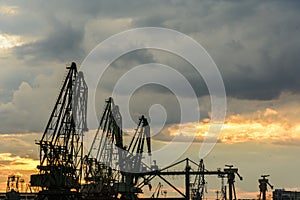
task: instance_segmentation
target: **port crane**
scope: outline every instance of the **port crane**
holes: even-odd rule
[[[144,170],[147,168],[142,161],[144,151],[145,143],[146,140],[146,144],[148,156],[151,156],[151,144],[150,131],[150,127],[147,118],[145,118],[143,114],[139,119],[139,121],[136,129],[135,130],[134,134],[127,150],[126,162],[130,164],[127,167],[127,171],[136,172],[140,172]],[[136,185],[136,180],[135,183]]]
[[[40,173],[31,175],[30,182],[30,186],[40,188],[35,200],[79,200],[84,199],[89,200],[104,199],[128,199],[132,200],[139,199],[137,194],[142,193],[142,187],[146,185],[150,186],[150,182],[153,178],[158,177],[182,196],[185,200],[194,200],[203,199],[204,188],[206,183],[204,177],[206,175],[215,175],[227,177],[230,190],[229,193],[229,200],[233,200],[233,192],[235,197],[234,183],[236,174],[242,179],[238,172],[237,168],[230,166],[223,171],[219,169],[216,171],[209,171],[204,168],[203,159],[199,164],[187,158],[164,168],[159,169],[155,161],[150,167],[143,163],[143,159],[145,155],[151,156],[150,126],[147,120],[144,116],[140,117],[133,136],[128,148],[123,144],[122,118],[117,105],[115,105],[112,98],[107,99],[104,111],[101,116],[99,125],[93,141],[88,153],[83,157],[83,134],[88,131],[86,118],[87,110],[87,95],[88,89],[84,79],[83,73],[77,71],[76,63],[72,63],[67,69],[65,78],[41,140],[35,143],[39,146],[40,154],[40,162],[37,168]],[[185,192],[183,192],[176,187],[164,177],[170,176],[183,175],[185,178]],[[172,168],[181,164],[186,164],[181,170],[172,170]],[[194,175],[195,180],[191,181]],[[197,167],[195,170],[192,165]]]
[[[238,175],[239,179],[242,180],[243,180],[242,175],[241,177],[239,173],[238,172],[238,168],[233,168],[233,165],[224,165],[228,168],[224,168],[224,171],[227,175],[229,191],[229,200],[233,200],[233,196],[235,200],[237,199],[236,197],[235,184],[234,186],[235,178],[235,174]]]
[[[228,181],[229,187],[232,188],[232,193],[228,195],[233,199],[233,193],[235,194],[234,186],[233,184],[235,181],[235,174],[237,174],[242,181],[242,177],[238,173],[238,168],[231,168],[234,166],[230,165],[231,166],[225,165],[230,168],[224,168],[224,170],[218,169],[215,171],[209,171],[203,168],[204,166],[203,161],[198,164],[188,158],[184,159],[179,161],[171,165],[164,168],[160,169],[156,167],[156,169],[151,171],[138,173],[139,177],[144,177],[144,181],[136,185],[141,188],[143,187],[152,180],[156,177],[158,177],[162,180],[169,186],[175,190],[178,194],[186,200],[190,200],[191,196],[193,198],[197,197],[197,195],[193,195],[199,193],[198,197],[202,195],[203,200],[203,188],[206,183],[204,179],[201,179],[200,184],[200,188],[198,185],[199,190],[192,190],[196,188],[191,183],[191,176],[200,176],[202,177],[208,175],[214,175],[227,177]],[[170,176],[180,176],[178,175],[184,176],[185,184],[185,192],[180,190],[165,177]],[[177,168],[181,166],[184,169],[182,170],[175,169],[173,171],[172,168]],[[196,166],[197,168],[196,170],[191,166]],[[198,181],[199,183],[199,178]]]
[[[34,186],[42,188],[37,197],[38,200],[57,200],[80,199],[80,182],[82,174],[83,134],[87,129],[86,117],[87,107],[87,92],[88,88],[84,80],[83,72],[78,72],[74,61],[67,69],[66,75],[54,107],[47,124],[41,140],[35,143],[39,145],[40,155],[40,163],[37,167],[40,173],[31,175],[31,186]]]
[[[84,166],[84,177],[85,183],[83,186],[82,192],[85,199],[92,199],[96,198],[105,199],[113,199],[117,197],[118,191],[115,187],[119,181],[119,172],[122,168],[123,158],[123,147],[122,118],[117,105],[115,105],[113,100],[110,96],[105,102],[105,107],[100,119],[98,128],[96,132],[88,153],[84,156],[83,160]]]
[[[139,174],[139,173],[147,171],[150,169],[142,160],[144,155],[145,147],[148,156],[151,156],[151,148],[150,127],[147,118],[142,115],[139,119],[137,126],[135,130],[132,138],[128,147],[124,147],[125,151],[124,160],[124,167],[121,171],[122,176],[121,187],[119,188],[125,188],[124,190],[120,190],[122,194],[122,199],[137,199],[137,194],[143,191],[137,186],[140,178],[144,178],[144,175]]]
[[[120,194],[121,199],[137,199],[137,194],[143,192],[135,187],[140,177],[134,173],[146,169],[146,165],[142,161],[144,149],[146,146],[147,148],[148,155],[151,155],[150,128],[148,121],[144,116],[140,116],[138,124],[128,148],[123,143],[122,118],[117,105],[115,105],[113,100],[110,96],[106,101],[105,107],[100,119],[99,125],[89,150],[88,154],[84,156],[84,168],[83,166],[85,184],[83,184],[82,192],[85,199],[92,199],[96,198],[107,199],[115,199]]]
[[[267,186],[269,185],[272,190],[273,188],[273,187],[269,182],[269,180],[265,177],[269,177],[271,175],[261,175],[262,178],[258,180],[259,184],[260,193],[259,198],[259,200],[266,200],[266,198]]]

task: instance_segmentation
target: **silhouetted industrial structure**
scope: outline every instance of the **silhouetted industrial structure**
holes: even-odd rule
[[[238,170],[238,168],[233,168],[233,165],[226,165],[227,168],[224,169],[224,172],[227,173],[228,182],[229,190],[229,200],[236,199],[237,199],[236,197],[235,184],[234,186],[235,178],[235,174],[241,179],[239,180],[243,180],[243,178],[239,175]]]
[[[206,189],[206,183],[205,176],[212,175],[222,179],[221,199],[227,199],[227,193],[224,179],[228,180],[228,200],[236,199],[235,182],[235,174],[242,180],[237,168],[227,164],[223,170],[219,169],[212,171],[206,170],[203,160],[198,163],[186,158],[161,169],[154,160],[150,167],[143,162],[144,155],[151,157],[151,145],[150,128],[147,118],[142,115],[139,119],[129,144],[123,144],[122,117],[117,106],[111,97],[106,100],[104,110],[100,117],[99,125],[87,154],[83,153],[83,141],[84,133],[88,130],[86,117],[87,113],[87,99],[88,89],[82,72],[78,72],[76,64],[72,62],[71,67],[67,67],[67,72],[60,91],[41,140],[36,142],[40,151],[40,162],[37,168],[40,173],[31,175],[30,187],[40,188],[37,193],[31,193],[36,200],[94,200],[103,199],[111,200],[115,199],[130,200],[142,199],[138,195],[143,193],[145,185],[152,189],[151,181],[157,178],[159,182],[151,197],[158,199],[166,198],[167,190],[162,191],[163,184],[171,187],[178,193],[179,197],[168,199],[203,200]],[[7,194],[13,196],[5,199],[22,199],[22,194],[17,190],[21,181],[17,176],[9,178]],[[184,176],[184,191],[179,190],[172,181],[168,180],[168,176]],[[264,184],[269,184],[265,177],[261,178],[262,193]]]
[[[267,186],[269,185],[272,190],[273,188],[273,187],[269,182],[269,180],[265,177],[269,177],[269,175],[261,175],[261,177],[263,178],[259,179],[259,185],[260,193],[259,200],[266,200],[266,198]]]
[[[300,192],[298,191],[287,191],[284,189],[275,189],[273,192],[273,200],[299,200],[300,198]]]
[[[79,192],[81,187],[80,183],[82,175],[83,139],[83,134],[87,129],[86,120],[87,98],[87,86],[84,80],[83,73],[77,71],[76,63],[72,63],[68,70],[61,89],[41,140],[35,143],[39,145],[40,151],[40,163],[37,167],[39,174],[31,175],[30,185],[42,188],[37,197],[38,200],[48,199],[46,200],[55,200],[80,199],[80,194]]]

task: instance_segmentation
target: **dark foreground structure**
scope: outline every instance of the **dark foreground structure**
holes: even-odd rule
[[[273,200],[300,200],[300,192],[296,191],[287,191],[283,189],[275,189],[275,191],[273,191]]]
[[[160,183],[154,191],[150,199],[172,199],[199,200],[203,199],[206,181],[205,176],[215,176],[223,180],[220,199],[236,199],[235,184],[235,176],[242,180],[237,168],[227,164],[226,169],[211,171],[205,169],[203,160],[195,162],[187,158],[162,169],[156,164],[155,159],[151,167],[142,162],[145,156],[151,157],[151,146],[150,127],[146,117],[141,115],[129,144],[123,144],[122,117],[117,106],[111,97],[106,100],[103,112],[99,119],[99,125],[87,155],[83,151],[83,136],[88,130],[86,117],[87,113],[87,104],[88,90],[83,73],[78,71],[74,62],[68,68],[63,83],[41,140],[35,143],[39,146],[40,154],[40,163],[37,167],[39,173],[31,175],[30,187],[38,188],[38,193],[20,193],[14,188],[9,188],[5,194],[0,195],[1,199],[15,200],[24,199],[47,200],[112,200],[116,199],[125,200],[138,200],[143,192],[145,186],[152,188],[151,181],[158,179],[175,190],[179,196],[175,198],[162,198]],[[177,188],[168,177],[179,176],[184,177],[184,192]],[[223,183],[225,178],[228,184]]]

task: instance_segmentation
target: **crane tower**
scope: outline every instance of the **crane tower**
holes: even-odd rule
[[[36,186],[42,189],[39,193],[37,199],[57,200],[68,199],[80,199],[79,195],[82,167],[83,141],[82,143],[83,134],[87,129],[86,119],[87,105],[87,86],[84,80],[83,73],[77,71],[76,63],[72,63],[70,67],[67,67],[67,72],[53,110],[51,114],[43,135],[40,141],[35,143],[39,145],[40,155],[40,163],[37,167],[40,173],[31,175],[31,186]]]

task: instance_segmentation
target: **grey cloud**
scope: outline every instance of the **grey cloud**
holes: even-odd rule
[[[161,63],[170,66],[181,74],[186,77],[187,80],[191,82],[191,85],[194,89],[196,96],[202,96],[208,93],[205,83],[196,70],[183,59],[170,53],[159,50],[147,49],[149,50],[141,50],[132,52],[124,55],[111,64],[111,65],[102,76],[98,86],[96,99],[99,116],[104,106],[104,99],[111,95],[117,81],[131,69],[136,66],[148,63]],[[172,124],[180,122],[181,113],[179,103],[180,99],[189,97],[189,90],[186,90],[181,82],[176,82],[177,79],[175,79],[167,74],[161,75],[158,71],[157,76],[164,76],[176,88],[182,88],[179,94],[175,94],[168,88],[154,83],[154,84],[141,85],[131,96],[129,105],[121,105],[124,106],[128,106],[131,114],[131,118],[135,120],[142,114],[146,115],[149,120],[149,110],[152,105],[157,104],[161,105],[165,108],[167,116],[166,124]],[[201,118],[208,118],[208,108],[201,110]],[[203,102],[199,98],[198,102],[200,106],[207,103],[207,101]],[[141,79],[145,74],[140,74]],[[129,88],[131,83],[127,83]],[[152,80],[156,80],[155,76]]]
[[[11,55],[27,66],[25,70],[31,71],[32,75],[16,74],[18,78],[9,76],[3,78],[0,85],[6,89],[1,91],[3,102],[9,103],[15,90],[17,90],[22,81],[31,84],[31,78],[44,73],[41,71],[33,73],[31,67],[44,69],[43,64],[54,63],[64,66],[68,62],[75,60],[80,63],[92,47],[105,39],[103,35],[108,36],[131,27],[152,26],[160,26],[177,30],[189,35],[203,45],[215,61],[222,74],[228,96],[244,99],[268,100],[277,98],[282,92],[287,91],[298,93],[300,84],[298,76],[300,60],[298,54],[300,50],[299,37],[300,33],[299,14],[299,3],[295,1],[230,1],[216,1],[193,1],[185,2],[171,1],[161,2],[158,6],[156,1],[141,2],[137,1],[107,1],[73,2],[69,1],[59,2],[37,2],[33,3],[17,2],[16,5],[20,6],[20,15],[0,18],[1,30],[7,33],[19,34],[24,37],[33,36],[36,41],[15,48]],[[118,78],[132,67],[141,64],[152,62],[162,63],[171,66],[188,78],[198,97],[205,97],[208,93],[206,86],[200,75],[196,74],[194,69],[184,60],[168,53],[149,50],[148,51],[131,53],[117,60],[108,71],[101,83],[102,90],[97,95],[103,99],[96,102],[103,102],[108,97],[113,85]],[[148,86],[144,93],[140,90],[139,95],[160,95],[165,93],[171,96],[164,88],[155,86]],[[107,30],[105,24],[115,19],[129,19],[128,24],[121,26],[124,22],[120,20]],[[143,103],[136,103],[135,112],[140,113],[144,112],[143,105],[150,105],[149,100]],[[102,19],[108,20],[104,23],[96,23]],[[20,64],[12,68],[17,71]],[[174,82],[175,86],[180,87],[180,83]],[[176,117],[168,122],[176,122]],[[50,99],[50,95],[44,94]],[[54,87],[55,83],[50,83]],[[99,108],[103,108],[100,103]]]
[[[297,54],[300,49],[298,42],[299,28],[298,11],[299,3],[292,1],[285,3],[278,1],[249,1],[245,2],[227,1],[218,1],[183,3],[172,2],[169,9],[163,4],[152,12],[145,15],[139,15],[139,11],[135,11],[131,14],[134,18],[133,26],[137,27],[144,26],[160,26],[177,30],[190,35],[204,46],[212,56],[222,73],[228,95],[243,99],[251,99],[266,100],[276,98],[284,91],[288,91],[299,92],[299,82],[297,77],[299,61]],[[207,95],[207,91],[206,87],[199,86],[199,77],[193,77],[193,71],[188,69],[188,64],[181,62],[182,66],[178,67],[169,61],[175,68],[182,71],[186,74],[192,74],[189,80],[195,87],[198,96]],[[163,59],[158,59],[155,61],[163,63]],[[143,9],[149,7],[145,4]],[[162,52],[160,56],[165,56]]]
[[[4,80],[6,77],[6,82],[2,82],[1,85],[5,85],[5,89],[11,87],[9,95],[1,97],[0,110],[0,133],[18,133],[39,132],[43,131],[51,110],[54,105],[63,76],[65,69],[64,70],[65,65],[59,65],[50,62],[48,67],[44,62],[40,66],[46,66],[42,68],[42,72],[39,72],[40,68],[31,67],[30,71],[27,67],[27,72],[31,71],[30,77],[30,81],[26,81],[26,76],[13,76],[14,72],[16,74],[22,72],[26,74],[26,70],[19,65],[20,71],[14,69],[4,75]],[[10,84],[19,78],[20,83],[15,90]],[[6,89],[2,92],[8,92]]]
[[[205,46],[219,67],[224,79],[228,95],[240,98],[253,99],[270,99],[278,97],[282,91],[289,90],[298,93],[299,83],[296,77],[299,61],[295,52],[299,52],[298,38],[300,25],[297,19],[299,3],[292,1],[283,2],[277,1],[253,1],[244,2],[228,1],[218,1],[200,2],[196,1],[183,3],[172,1],[166,2],[157,7],[150,1],[141,3],[136,1],[122,2],[122,8],[118,7],[118,2],[95,2],[72,4],[65,2],[59,3],[60,7],[54,7],[54,3],[47,6],[42,2],[35,5],[33,10],[40,8],[45,9],[44,17],[50,25],[55,25],[54,30],[43,40],[17,48],[16,52],[21,58],[27,55],[35,55],[41,59],[56,59],[60,61],[64,61],[76,59],[81,62],[86,53],[83,49],[83,35],[88,33],[89,29],[84,30],[84,26],[92,17],[116,18],[133,18],[133,27],[148,26],[160,26],[177,30],[189,34]],[[99,42],[97,35],[101,38],[101,28],[93,29],[95,45]],[[196,88],[198,97],[207,94],[205,87]],[[52,22],[45,16],[58,20],[57,24]],[[190,82],[197,82],[198,78],[193,78]],[[185,66],[182,66],[182,71],[187,71]],[[139,55],[135,55],[135,59],[140,59]],[[29,10],[30,6],[22,5]],[[64,7],[70,7],[65,12]]]
[[[186,60],[178,56],[165,51],[153,49],[148,49],[146,50],[140,50],[132,52],[122,56],[112,63],[100,80],[99,87],[107,90],[111,92],[113,89],[114,85],[122,75],[123,75],[131,69],[139,65],[150,63],[157,63],[169,66],[170,67],[177,71],[182,75],[189,81],[195,92],[198,97],[202,96],[207,95],[208,91],[206,85],[201,76],[193,66],[189,64]],[[153,85],[153,87],[148,87],[147,90],[151,92],[165,93],[166,91],[164,88]],[[182,85],[182,83],[177,83],[175,79],[172,82],[172,77],[168,76],[168,74],[164,74],[165,78],[170,80],[175,87],[180,88]],[[152,78],[155,80],[155,77]],[[184,91],[181,92],[184,93]]]
[[[111,64],[106,70],[99,82],[98,87],[97,93],[101,95],[101,93],[105,92],[112,92],[115,85],[122,75],[123,75],[131,69],[135,67],[143,64],[156,62],[156,61],[152,54],[149,50],[143,50],[139,51],[136,51],[128,53],[120,57],[112,63]],[[104,97],[102,97],[104,103]]]
[[[34,159],[38,159],[37,152],[37,146],[34,145],[34,141],[39,139],[41,136],[41,134],[33,133],[30,133],[26,134],[17,134],[5,135],[1,135],[0,145],[0,152],[3,153],[7,152],[8,148],[10,150],[9,152],[15,155],[17,155],[23,157],[29,157]],[[10,148],[13,147],[15,148]]]
[[[84,34],[82,30],[74,28],[70,25],[66,24],[60,24],[55,26],[53,32],[49,34],[46,38],[36,42],[34,42],[15,48],[15,52],[20,59],[23,59],[28,56],[33,56],[33,60],[57,60],[66,62],[72,60],[76,59],[77,60],[81,60],[85,55],[85,53],[81,46],[82,39]]]
[[[216,18],[208,16],[209,22],[215,29],[212,33],[210,28],[198,32],[195,36],[199,41],[203,40],[207,48],[219,67],[224,79],[227,93],[230,96],[237,97],[243,99],[253,99],[266,100],[276,98],[284,91],[288,91],[299,92],[299,81],[295,74],[298,74],[300,61],[296,53],[300,51],[299,40],[299,20],[295,20],[298,15],[297,9],[293,7],[295,2],[291,2],[284,4],[278,1],[273,2],[257,2],[248,8],[244,7],[244,3],[229,2],[239,9],[230,9],[232,12],[219,12],[223,17]],[[236,15],[236,18],[227,19],[226,15]],[[220,39],[213,42],[213,38]]]

